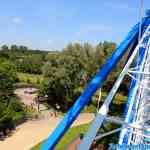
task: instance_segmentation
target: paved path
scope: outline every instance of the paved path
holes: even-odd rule
[[[57,125],[61,120],[63,118],[60,116],[56,117],[58,118],[52,117],[48,117],[49,113],[47,111],[46,113],[47,115],[41,119],[39,120],[32,121],[28,121],[18,126],[16,130],[13,135],[7,138],[3,141],[0,141],[0,150],[11,150],[9,149],[16,150],[28,150],[35,145],[46,138],[47,138],[50,133]],[[88,113],[84,113],[80,115],[74,123],[73,126],[78,126],[76,125],[84,124],[90,122],[94,118],[94,114]],[[28,105],[29,104],[30,106],[30,99],[31,101],[33,100],[32,97],[28,96],[30,97],[22,96],[24,95],[22,91],[21,92],[21,93],[24,103]],[[29,99],[26,99],[27,98]]]
[[[48,138],[49,133],[55,128],[62,118],[63,117],[58,117],[56,118],[44,119],[33,121],[29,121],[23,124],[18,126],[14,134],[11,136],[5,139],[5,141],[0,141],[0,150],[11,150],[9,149],[18,150],[28,150],[35,145],[46,138],[47,136]],[[78,126],[76,125],[84,124],[89,122],[93,119],[94,115],[92,114],[84,113],[86,114],[81,114],[78,118],[74,123],[73,126]]]

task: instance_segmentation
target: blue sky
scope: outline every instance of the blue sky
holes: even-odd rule
[[[70,42],[89,42],[94,45],[101,41],[107,40],[112,41],[119,43],[125,36],[132,26],[138,21],[139,11],[139,0],[5,0],[1,1],[0,8],[0,45],[5,44],[17,44],[24,45],[28,46],[32,48],[47,49],[51,50],[60,49],[66,46]],[[150,4],[150,0],[145,0],[145,10]]]

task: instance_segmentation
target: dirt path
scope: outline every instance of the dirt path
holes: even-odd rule
[[[50,133],[57,125],[61,120],[62,118],[62,116],[58,116],[57,118],[51,117],[48,116],[48,112],[46,112],[46,116],[48,117],[43,117],[42,119],[34,121],[29,121],[18,126],[14,134],[11,136],[7,138],[3,141],[0,141],[0,150],[9,150],[11,149],[16,150],[28,150],[35,145],[46,138],[47,138]],[[74,123],[73,126],[78,126],[76,125],[84,124],[89,122],[94,118],[94,114],[88,113],[83,113],[85,114],[81,114]],[[33,100],[33,96],[29,96],[22,94],[24,93],[22,90],[18,89],[20,94],[19,93],[19,97],[21,95],[23,101],[26,105],[30,105],[31,101]]]
[[[31,106],[31,104],[35,103],[34,99],[36,96],[36,94],[30,94],[25,92],[32,90],[34,88],[18,88],[20,89],[16,89],[14,93],[19,96],[22,101],[25,105]]]

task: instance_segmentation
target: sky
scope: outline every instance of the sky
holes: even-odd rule
[[[79,42],[81,43],[88,42],[95,45],[104,40],[111,41],[118,43],[122,41],[128,32],[134,24],[136,24],[139,19],[139,8],[140,0],[5,0],[1,0],[0,9],[0,45],[6,44],[11,45],[11,44],[24,45],[34,49],[53,50],[59,50],[65,47],[68,43],[73,42]],[[145,0],[144,5],[144,10],[150,6],[150,0]]]

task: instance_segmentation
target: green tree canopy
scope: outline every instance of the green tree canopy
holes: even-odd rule
[[[15,116],[16,118],[17,114],[24,113],[22,105],[18,100],[14,94],[14,85],[16,78],[16,69],[15,65],[14,65],[7,61],[2,61],[0,64],[0,131],[6,132],[4,131],[9,128],[13,128],[16,123]]]
[[[15,65],[14,65],[11,63],[7,61],[5,63],[5,61],[1,63],[0,66],[0,91],[1,95],[8,95],[13,93],[14,85],[15,82],[17,78],[16,72],[16,68]]]

